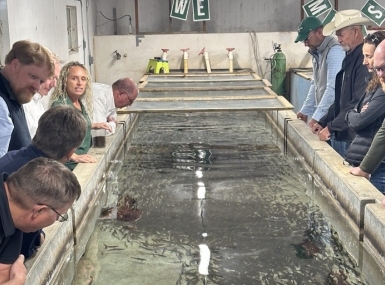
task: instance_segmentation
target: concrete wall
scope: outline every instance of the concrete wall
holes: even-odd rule
[[[0,63],[4,62],[5,55],[16,40],[28,39],[42,43],[58,54],[64,61],[77,60],[83,63],[89,68],[92,75],[95,74],[93,61],[97,62],[99,75],[95,80],[108,83],[113,80],[112,76],[103,74],[111,67],[110,74],[117,71],[116,76],[132,76],[137,79],[144,72],[149,58],[160,55],[160,48],[171,48],[170,54],[176,66],[180,63],[180,48],[190,47],[192,60],[204,46],[212,56],[214,65],[221,69],[225,64],[220,58],[225,47],[237,47],[236,53],[239,59],[242,52],[247,50],[244,57],[248,57],[248,64],[241,67],[251,67],[263,76],[268,70],[268,64],[262,57],[269,57],[273,54],[272,41],[282,44],[283,52],[288,56],[288,68],[308,66],[309,60],[306,56],[306,49],[292,42],[294,38],[292,34],[296,29],[301,19],[300,1],[295,0],[277,1],[228,0],[210,1],[211,20],[206,22],[206,33],[195,33],[203,30],[203,22],[193,22],[191,8],[187,21],[173,19],[170,25],[169,10],[171,1],[145,0],[138,1],[138,9],[139,31],[146,33],[156,33],[163,36],[147,35],[142,38],[113,38],[95,39],[99,44],[97,50],[101,55],[108,54],[121,47],[128,56],[117,65],[107,58],[94,55],[93,41],[94,35],[114,35],[114,22],[104,18],[100,12],[107,17],[113,17],[112,9],[116,7],[116,17],[124,17],[116,22],[118,35],[127,35],[129,31],[129,15],[131,16],[132,30],[135,34],[136,27],[135,0],[32,0],[0,0]],[[78,32],[79,52],[71,52],[67,51],[66,5],[76,6],[78,10]],[[355,8],[359,9],[365,4],[366,0],[339,0],[339,9]],[[212,33],[223,33],[218,43]],[[243,36],[241,49],[236,32]],[[177,37],[169,37],[169,31],[176,33]],[[106,46],[102,47],[99,41],[103,41]],[[196,57],[195,62],[204,62]],[[185,39],[182,33],[190,35]],[[204,67],[202,65],[193,64],[193,66]],[[265,78],[270,78],[267,72]],[[120,66],[124,62],[126,66]]]
[[[296,33],[283,32],[285,33],[249,33],[207,34],[183,34],[149,35],[137,36],[133,35],[117,36],[95,36],[94,40],[95,62],[95,81],[110,84],[120,77],[128,76],[138,81],[146,71],[149,59],[161,55],[161,48],[169,48],[168,59],[170,69],[183,70],[183,55],[181,48],[190,48],[188,65],[190,69],[205,69],[204,57],[198,54],[204,46],[209,55],[212,69],[228,69],[229,65],[226,48],[234,46],[234,68],[250,68],[255,71],[262,77],[270,80],[270,62],[263,59],[273,56],[273,42],[280,43],[287,62],[287,69],[297,67],[308,67],[311,63],[304,44],[294,43]],[[117,50],[122,56],[121,60],[116,60],[113,51]]]
[[[298,24],[301,20],[301,1],[296,0],[274,1],[264,0],[260,1],[250,0],[239,0],[235,1],[231,0],[210,0],[210,21],[206,21],[206,33],[242,33],[254,31],[259,32],[282,32],[293,31],[297,29]],[[193,21],[192,8],[190,7],[186,21],[176,19],[172,19],[171,28],[169,24],[170,4],[173,0],[168,1],[150,0],[140,0],[138,6],[139,33],[197,32],[203,31],[203,23]],[[117,18],[127,14],[131,14],[135,32],[135,0],[114,0],[108,1],[96,0],[97,5],[103,13],[107,13],[112,17],[112,8],[117,8]],[[338,0],[338,10],[351,9],[361,9],[367,0]],[[98,31],[97,35],[113,35],[113,24],[107,22],[102,17],[98,17]],[[119,28],[118,35],[123,35],[127,34],[128,26],[128,22],[124,19],[118,21]],[[336,1],[329,0],[334,6]],[[305,0],[304,3],[310,2],[310,0]]]

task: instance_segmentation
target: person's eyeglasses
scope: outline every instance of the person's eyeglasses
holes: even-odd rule
[[[134,101],[130,99],[129,95],[125,92],[122,92],[127,96],[128,102],[128,104],[126,105],[131,106],[132,105]]]
[[[377,73],[381,72],[385,72],[385,65],[384,65],[380,67],[373,67],[373,70]]]
[[[302,42],[304,43],[309,41],[311,37],[316,33],[314,31],[310,33],[307,38],[305,38]]]
[[[367,35],[364,41],[366,43],[372,43],[376,45],[380,43],[381,41],[374,32],[373,34],[371,34]]]
[[[61,214],[55,210],[52,206],[45,204],[40,204],[38,205],[43,205],[48,207],[54,211],[59,217],[58,217],[57,221],[62,222],[67,221],[68,219],[68,215],[67,213],[63,214]]]

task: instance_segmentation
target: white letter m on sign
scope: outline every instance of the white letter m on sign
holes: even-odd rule
[[[326,1],[322,0],[318,0],[316,1],[310,5],[309,6],[310,9],[313,15],[315,15],[319,13],[323,10],[327,9],[327,5],[324,2]],[[322,6],[319,6],[320,5]]]

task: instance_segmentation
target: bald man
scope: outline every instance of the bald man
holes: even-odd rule
[[[122,108],[127,106],[131,106],[138,95],[139,92],[136,83],[130,78],[123,78],[114,82],[112,86],[100,83],[92,83],[93,100],[94,104],[93,118],[93,122],[107,122],[110,126],[110,134],[114,133],[116,128],[117,123],[116,116],[117,116],[116,109],[118,108]]]

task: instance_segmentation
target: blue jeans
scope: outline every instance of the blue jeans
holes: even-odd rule
[[[385,164],[383,163],[381,163],[375,171],[371,174],[370,181],[381,193],[385,194]]]
[[[330,140],[332,148],[344,158],[346,157],[346,154],[348,147],[349,149],[350,143],[351,142],[347,143],[349,142],[340,141],[336,140],[334,135],[332,135]]]

